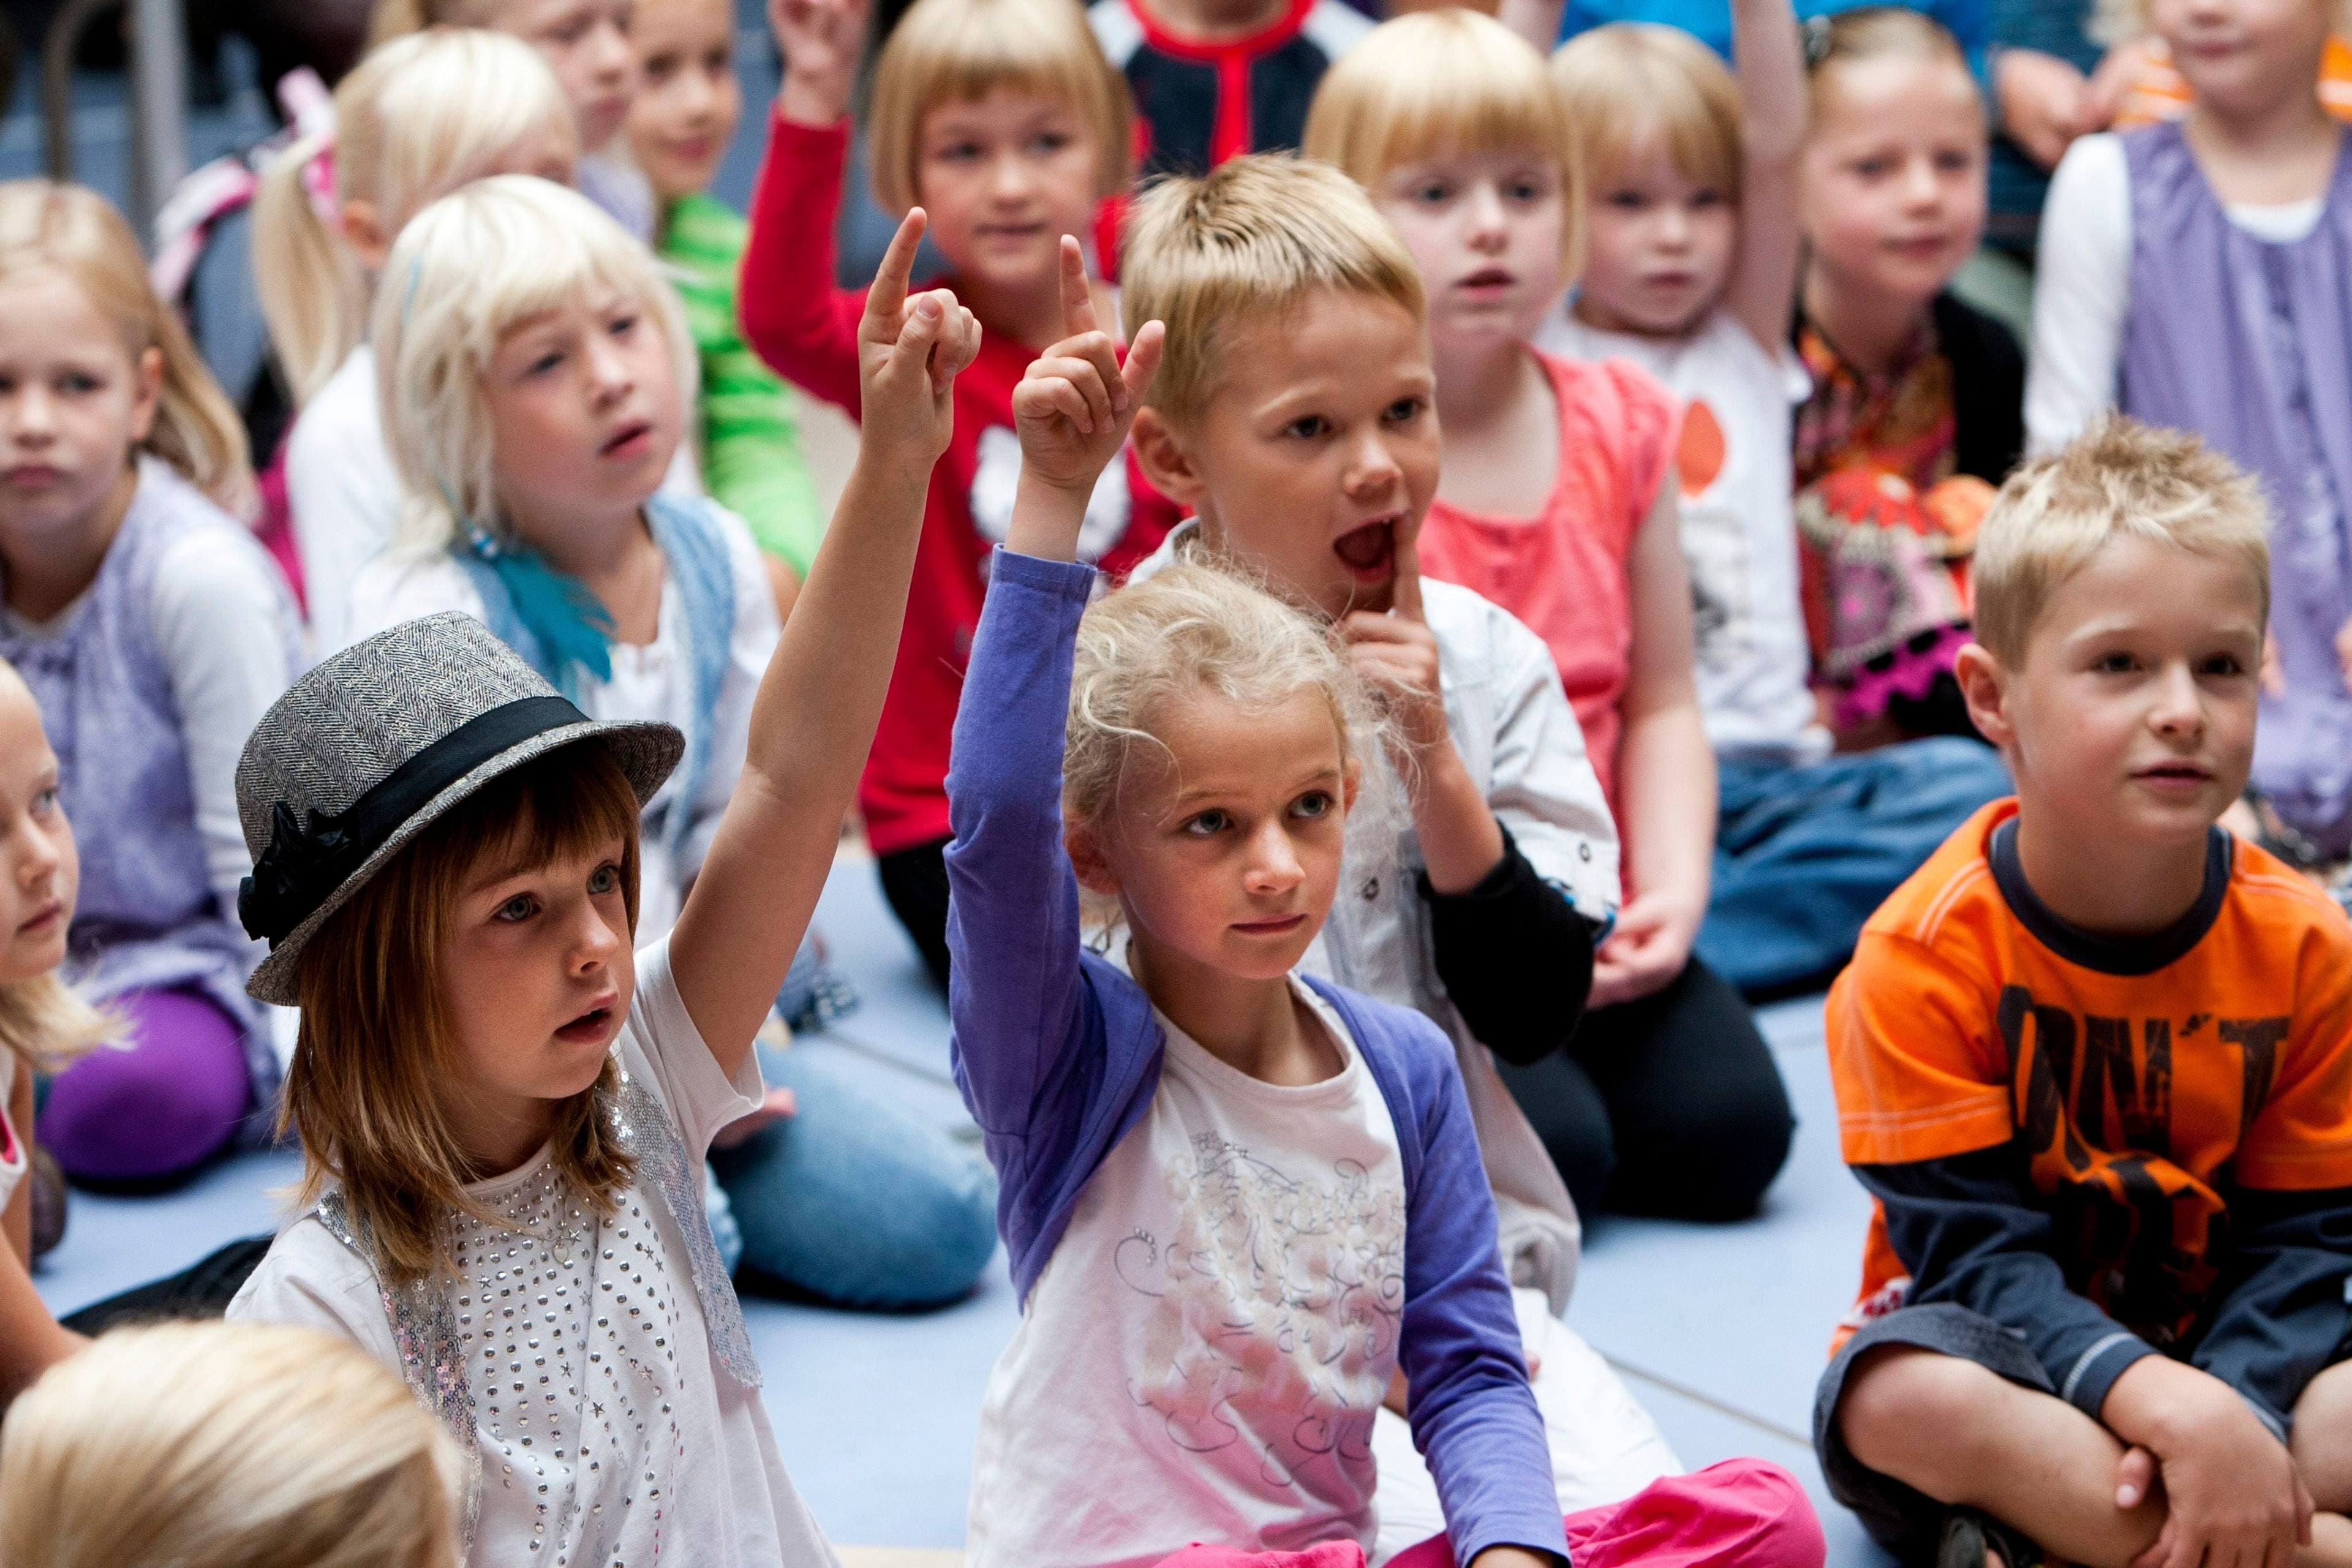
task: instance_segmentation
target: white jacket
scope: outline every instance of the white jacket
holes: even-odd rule
[[[1366,786],[1349,823],[1347,863],[1330,916],[1299,967],[1381,1000],[1415,1008],[1453,1037],[1499,1215],[1501,1247],[1514,1284],[1543,1289],[1555,1314],[1564,1310],[1572,1287],[1581,1231],[1573,1202],[1537,1135],[1496,1072],[1491,1052],[1474,1039],[1437,974],[1430,910],[1417,891],[1423,861],[1396,773],[1383,757],[1367,759]],[[1423,614],[1438,645],[1443,694],[1453,743],[1490,807],[1538,875],[1559,888],[1585,919],[1605,924],[1621,903],[1618,836],[1548,646],[1517,618],[1469,588],[1424,578]],[[1197,532],[1197,522],[1186,521],[1130,575],[1139,581],[1167,563]]]

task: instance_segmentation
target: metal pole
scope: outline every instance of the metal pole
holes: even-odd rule
[[[132,109],[131,219],[136,231],[152,250],[156,212],[188,171],[188,68],[183,0],[131,0],[130,69]]]

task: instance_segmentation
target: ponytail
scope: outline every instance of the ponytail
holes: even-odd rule
[[[334,158],[334,132],[323,132],[298,141],[265,170],[254,201],[251,263],[270,343],[293,388],[297,408],[308,403],[362,339],[368,287],[357,258],[333,228],[313,185],[319,160]]]

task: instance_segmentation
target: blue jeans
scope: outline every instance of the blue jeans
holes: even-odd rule
[[[1976,809],[2011,791],[2010,776],[1995,751],[1973,740],[1940,736],[1828,759],[1811,765],[1764,765],[1727,760],[1719,769],[1719,810],[1710,906],[1695,948],[1704,961],[1748,994],[1783,993],[1823,982],[1845,963],[1868,916]]]
[[[855,1309],[898,1310],[938,1305],[961,1297],[971,1289],[995,1250],[996,1176],[982,1158],[961,1148],[942,1131],[913,1119],[808,1047],[776,1050],[761,1046],[761,1065],[768,1086],[793,1089],[796,1114],[763,1129],[735,1149],[713,1148],[709,1164],[726,1193],[744,1245],[742,1263],[826,1300]]]

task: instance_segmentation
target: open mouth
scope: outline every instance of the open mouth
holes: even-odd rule
[[[1333,543],[1334,552],[1360,583],[1374,584],[1384,581],[1392,574],[1395,518],[1384,518],[1360,525],[1339,536]]]
[[[599,1043],[607,1038],[616,1022],[614,1005],[605,1005],[589,1010],[555,1031],[557,1038],[574,1043]]]
[[[649,445],[652,427],[650,421],[637,420],[625,425],[599,448],[600,456],[607,458],[632,458],[641,455]]]
[[[1458,287],[1475,290],[1492,290],[1507,288],[1516,282],[1516,276],[1502,268],[1486,267],[1460,279]]]

